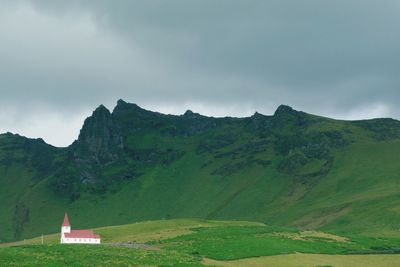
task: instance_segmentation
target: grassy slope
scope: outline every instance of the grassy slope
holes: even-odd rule
[[[262,257],[229,261],[219,261],[207,259],[203,260],[204,265],[227,267],[245,267],[249,266],[258,267],[308,267],[323,266],[346,267],[350,266],[355,267],[374,267],[378,266],[383,267],[396,267],[400,266],[400,255],[332,255],[310,254],[292,254],[290,255],[285,255]]]
[[[71,245],[59,245],[59,235],[44,236],[44,245],[40,245],[41,237],[0,246],[0,265],[13,266],[33,266],[39,264],[43,266],[144,266],[175,266],[179,265],[186,266],[208,265],[227,266],[314,266],[319,265],[346,266],[363,263],[367,266],[372,266],[378,262],[382,262],[383,266],[395,266],[399,257],[395,255],[339,255],[351,253],[375,253],[390,252],[400,247],[400,238],[384,239],[357,237],[346,237],[312,231],[299,231],[293,228],[279,228],[251,222],[213,221],[186,219],[173,220],[153,221],[118,226],[106,227],[93,229],[103,237],[103,245],[99,246]],[[149,244],[141,249],[130,248],[117,245],[129,241]],[[284,256],[262,257],[281,254],[292,254]]]
[[[345,129],[351,131],[348,137],[353,141],[350,145],[332,150],[334,158],[333,166],[328,174],[307,188],[302,183],[295,183],[292,175],[279,171],[282,156],[275,154],[272,142],[266,150],[257,154],[255,158],[271,160],[271,165],[264,166],[251,162],[230,175],[211,175],[213,171],[224,165],[241,160],[227,157],[216,158],[214,154],[206,153],[200,154],[196,152],[199,143],[232,132],[238,141],[219,149],[219,153],[231,151],[259,138],[247,130],[243,123],[225,125],[205,133],[188,137],[161,135],[149,130],[144,130],[128,138],[128,146],[138,149],[147,149],[157,147],[160,151],[172,147],[177,150],[185,152],[183,156],[168,164],[156,163],[151,166],[143,166],[144,174],[130,181],[125,181],[115,190],[109,191],[103,195],[82,194],[81,198],[73,202],[52,192],[47,185],[52,176],[42,176],[38,181],[34,168],[15,163],[7,167],[0,166],[0,240],[9,241],[14,239],[15,225],[14,221],[15,203],[22,202],[29,208],[29,220],[24,223],[22,235],[16,238],[27,238],[45,233],[53,233],[58,231],[64,211],[67,210],[73,219],[74,227],[81,228],[123,224],[137,221],[176,218],[198,218],[252,220],[275,225],[282,225],[370,235],[400,235],[400,200],[399,196],[400,182],[400,164],[397,158],[400,151],[400,139],[395,139],[379,141],[373,138],[372,133],[351,123],[326,119],[322,119],[310,127],[308,131],[341,131]],[[308,173],[322,164],[316,160],[305,166],[301,171]],[[290,133],[291,127],[282,129]]]
[[[33,175],[28,172],[21,166],[16,165],[8,168],[0,167],[0,173],[4,174],[0,178],[0,208],[1,212],[0,221],[1,228],[0,229],[0,234],[3,239],[10,239],[14,237],[13,235],[14,229],[13,225],[14,223],[13,219],[15,215],[15,207],[19,199],[29,187],[32,176]]]
[[[399,195],[400,185],[400,165],[396,160],[400,146],[400,141],[391,141],[378,143],[373,142],[357,143],[341,151],[337,152],[335,156],[336,160],[332,170],[322,181],[302,199],[293,203],[289,202],[286,206],[278,207],[284,216],[274,217],[274,222],[286,224],[291,221],[293,225],[341,231],[372,233],[382,235],[386,230],[388,234],[400,234],[393,229],[398,229],[398,223],[400,219],[399,207],[400,203]]]
[[[97,200],[94,205],[81,202],[72,207],[72,212],[76,211],[76,216],[89,220],[97,215],[100,221],[94,225],[111,224],[115,222],[114,218],[119,217],[122,222],[133,220],[142,220],[183,217],[256,220],[278,225],[290,225],[339,231],[362,232],[369,234],[375,231],[377,235],[388,234],[396,234],[400,218],[398,193],[400,188],[399,183],[400,165],[392,163],[400,149],[400,141],[383,143],[355,144],[336,154],[336,160],[331,173],[305,196],[296,200],[286,196],[291,181],[289,177],[277,172],[272,166],[266,169],[257,166],[228,177],[209,176],[209,169],[193,168],[194,162],[203,160],[195,155],[187,155],[179,161],[174,163],[168,168],[159,168],[142,177],[135,183],[129,184],[121,191],[103,200]]]
[[[148,221],[131,224],[94,228],[95,233],[100,234],[102,238],[102,243],[111,243],[132,241],[145,243],[172,238],[179,236],[193,233],[192,229],[213,227],[236,226],[241,226],[245,227],[254,226],[263,226],[264,224],[256,222],[238,221],[214,221],[198,219],[174,219],[170,220]],[[0,246],[35,245],[41,244],[42,240],[41,236],[34,238],[25,240],[2,244]],[[60,235],[59,234],[43,235],[44,244],[51,245],[59,244]]]
[[[27,246],[0,248],[1,255],[0,262],[3,266],[200,266],[199,260],[194,256],[172,252],[149,250],[136,250],[128,248],[105,246],[89,247],[91,246],[77,246],[47,245],[43,246],[38,245],[34,246]]]

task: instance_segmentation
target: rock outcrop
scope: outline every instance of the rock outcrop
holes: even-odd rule
[[[78,162],[83,162],[93,164],[97,164],[101,166],[112,163],[118,160],[120,154],[124,147],[122,136],[117,131],[110,112],[107,108],[101,105],[93,112],[92,116],[86,119],[78,139],[74,145],[74,159]]]

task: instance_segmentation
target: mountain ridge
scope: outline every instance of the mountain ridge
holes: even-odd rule
[[[400,185],[400,166],[395,157],[400,150],[400,122],[391,118],[353,121],[336,120],[297,111],[286,105],[279,106],[273,115],[264,115],[257,112],[250,117],[238,118],[226,117],[214,118],[187,111],[181,115],[169,115],[143,109],[120,99],[112,111],[101,105],[85,120],[77,140],[64,149],[46,144],[42,139],[32,139],[8,133],[0,135],[0,208],[3,212],[0,222],[0,240],[10,241],[58,230],[58,214],[67,210],[79,218],[76,223],[81,227],[93,227],[126,223],[144,220],[191,217],[196,218],[253,220],[281,225],[338,231],[360,232],[382,228],[391,233],[400,226],[393,218],[400,218],[400,201],[397,195]]]
[[[285,104],[282,104],[278,106],[273,114],[268,115],[255,111],[253,115],[249,116],[241,117],[226,116],[218,117],[203,115],[199,113],[193,111],[189,109],[182,114],[171,114],[163,113],[142,108],[134,103],[127,102],[122,99],[119,99],[116,106],[112,110],[108,109],[105,105],[101,104],[96,108],[95,108],[93,112],[99,109],[104,111],[107,110],[112,115],[115,111],[119,112],[121,110],[117,110],[123,106],[132,108],[133,106],[136,110],[152,114],[150,113],[165,116],[182,117],[195,114],[205,118],[222,119],[226,118],[237,119],[246,119],[254,117],[272,117],[283,110],[290,111],[301,112],[309,115],[332,120],[346,122],[359,122],[382,121],[388,121],[396,123],[400,123],[400,120],[390,117],[380,117],[364,119],[359,119],[351,120],[331,118],[332,117],[318,115],[296,110],[290,106]],[[55,146],[47,142],[40,137],[28,137],[15,132],[8,132],[0,133],[0,136],[14,135],[16,136],[34,140],[41,140],[48,145],[58,148],[67,148],[63,147]],[[71,144],[66,147],[70,147],[77,140],[74,140]],[[93,113],[85,119],[92,117]]]

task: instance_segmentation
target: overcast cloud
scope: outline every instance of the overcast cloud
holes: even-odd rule
[[[75,139],[84,120],[98,104],[104,104],[112,109],[119,98],[146,108],[166,113],[181,114],[187,109],[213,116],[248,116],[256,111],[271,115],[279,104],[288,104],[299,110],[342,119],[356,119],[378,117],[400,118],[400,46],[400,0],[338,0],[332,1],[310,0],[299,1],[295,0],[258,1],[212,0],[158,0],[129,1],[81,0],[58,1],[50,0],[14,1],[2,0],[0,6],[0,132],[12,131],[30,137],[42,137],[52,145],[67,146]]]

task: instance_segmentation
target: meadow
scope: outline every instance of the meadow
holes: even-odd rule
[[[126,225],[105,227],[93,229],[102,236],[102,245],[97,246],[83,245],[59,245],[59,234],[43,236],[43,243],[41,237],[12,243],[2,244],[0,248],[0,266],[155,266],[337,266],[400,266],[400,237],[386,238],[359,236],[347,236],[317,231],[304,231],[293,228],[271,226],[256,222],[236,221],[217,221],[186,219],[151,221]]]

